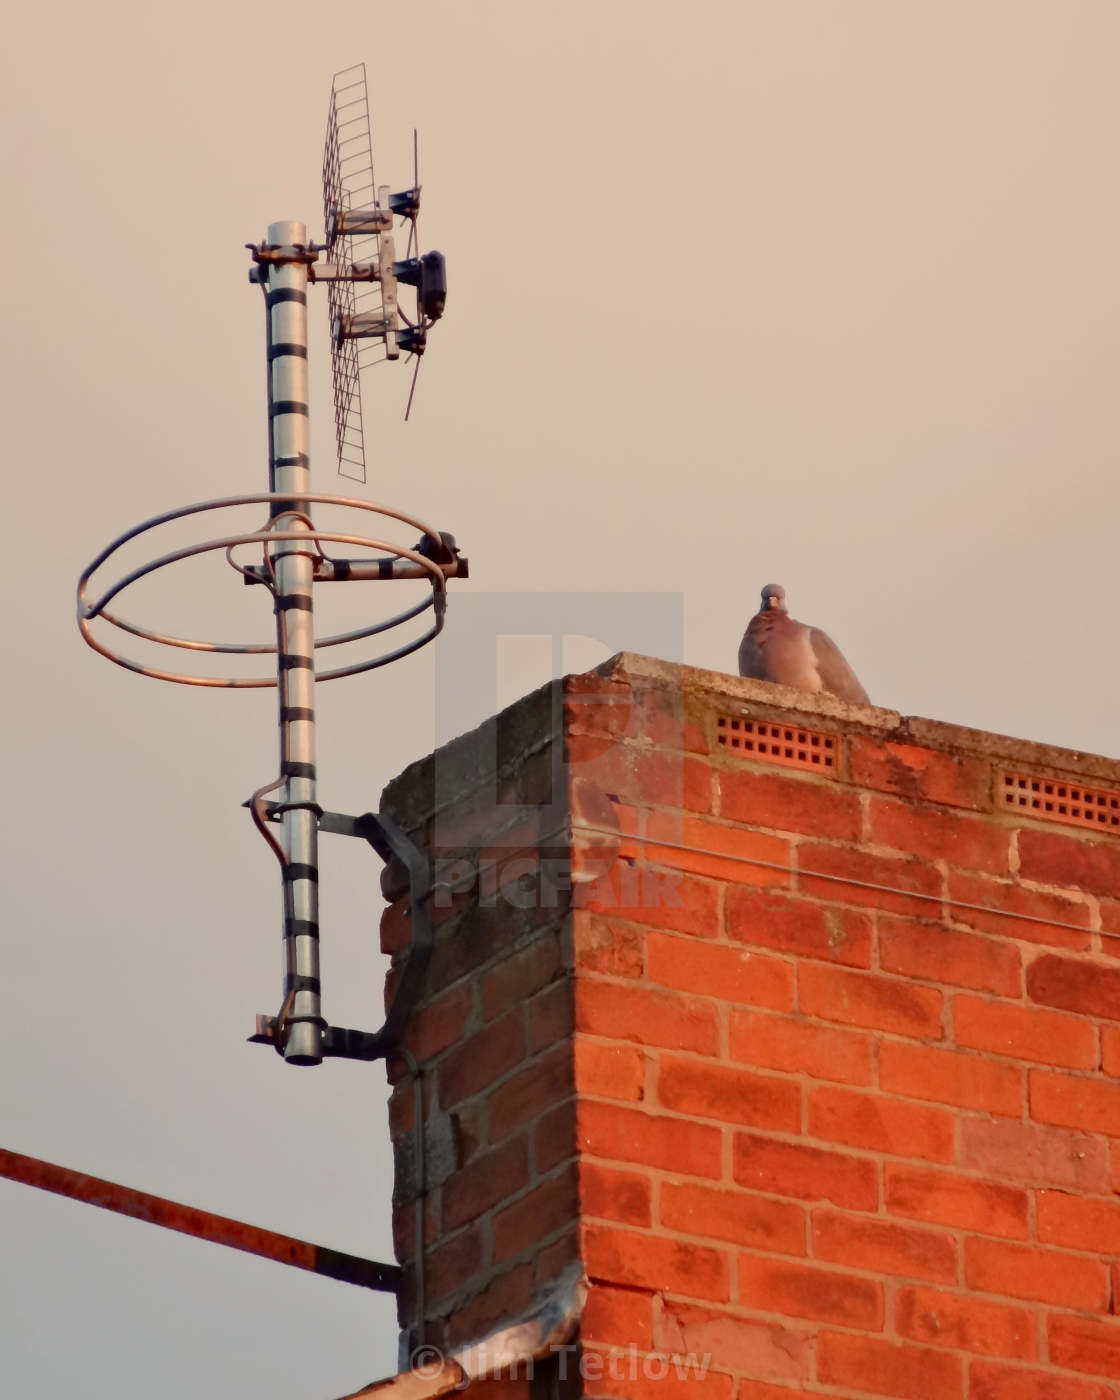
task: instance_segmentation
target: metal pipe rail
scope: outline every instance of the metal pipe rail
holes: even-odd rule
[[[372,1290],[395,1293],[400,1286],[401,1270],[396,1266],[366,1259],[254,1226],[10,1150],[0,1148],[0,1177],[41,1189],[201,1239]]]

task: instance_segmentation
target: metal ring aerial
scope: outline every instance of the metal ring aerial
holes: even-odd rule
[[[423,535],[438,541],[441,535],[420,519],[394,509],[354,498],[304,493],[272,492],[213,499],[163,513],[135,526],[112,541],[79,576],[77,591],[77,617],[79,630],[89,646],[107,659],[138,674],[175,683],[217,688],[276,688],[277,677],[210,677],[164,671],[132,660],[95,639],[90,623],[99,618],[122,630],[155,643],[192,650],[228,654],[275,654],[276,644],[211,643],[157,633],[105,611],[111,600],[138,580],[170,564],[208,552],[231,549],[247,544],[298,543],[319,545],[322,541],[382,550],[416,565],[427,575],[432,594],[422,602],[382,622],[315,641],[315,648],[345,644],[391,629],[433,606],[436,615],[432,626],[418,638],[374,659],[317,673],[316,681],[332,680],[378,668],[420,649],[439,634],[443,627],[446,595],[446,577],[438,563],[417,551],[379,539],[312,528],[296,531],[262,530],[219,538],[173,551],[135,569],[116,582],[93,604],[86,599],[91,576],[121,547],[144,532],[169,522],[205,511],[247,505],[302,503],[347,507],[384,515],[412,526]]]

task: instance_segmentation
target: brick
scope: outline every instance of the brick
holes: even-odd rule
[[[888,1092],[980,1111],[1018,1117],[1022,1112],[1025,1096],[1023,1071],[1018,1067],[1005,1065],[977,1054],[883,1039],[879,1047],[879,1082],[882,1089]]]
[[[1120,957],[1120,899],[1110,899],[1102,897],[1097,900],[1097,906],[1099,913],[1100,945],[1101,952],[1110,957]]]
[[[852,781],[859,786],[896,794],[907,798],[978,811],[989,810],[991,789],[990,766],[987,760],[954,753],[945,753],[918,746],[853,735],[848,740],[849,768]]]
[[[481,1001],[484,1020],[489,1021],[504,1012],[516,1007],[554,980],[560,973],[560,956],[558,936],[554,931],[538,936],[532,943],[507,957],[492,970],[484,975],[481,982]]]
[[[459,909],[469,901],[478,899],[478,888],[473,888],[456,897],[457,908],[446,912],[447,921],[457,914],[457,920],[447,928],[440,930],[425,979],[425,985],[438,990],[475,975],[480,967],[500,956],[508,949],[509,933],[508,912],[498,907],[480,907],[476,904]],[[437,889],[432,901],[433,917],[440,923],[440,903],[445,893]],[[468,867],[465,862],[449,862],[450,878],[458,878]],[[440,875],[440,868],[437,864],[437,879]]]
[[[637,1163],[662,1170],[718,1180],[722,1173],[722,1131],[713,1125],[683,1122],[677,1118],[653,1115],[611,1104],[580,1101],[577,1106],[577,1125],[579,1149],[582,1153],[611,1160]]]
[[[396,899],[383,910],[380,922],[380,945],[382,953],[392,956],[403,950],[411,941],[412,934],[411,911],[411,902],[408,897]]]
[[[737,1394],[737,1400],[819,1400],[820,1392],[811,1392],[745,1379],[740,1379]]]
[[[1028,996],[1035,1002],[1085,1015],[1120,1021],[1120,969],[1088,961],[1047,954],[1036,959],[1028,969],[1026,983]]]
[[[574,778],[594,782],[614,800],[706,812],[711,809],[712,770],[707,760],[649,748],[623,740],[605,747],[600,737],[568,734],[565,755]]]
[[[594,1284],[590,1288],[580,1323],[580,1339],[586,1343],[596,1343],[626,1347],[633,1346],[644,1352],[653,1348],[653,1294],[629,1289],[618,1289],[602,1284]]]
[[[900,1336],[931,1345],[1020,1360],[1035,1360],[1038,1354],[1038,1341],[1034,1317],[1024,1309],[926,1287],[908,1287],[899,1291],[895,1304],[895,1325]]]
[[[996,1122],[972,1117],[961,1119],[958,1165],[990,1176],[1005,1178],[1027,1186],[1055,1187],[1081,1193],[1102,1194],[1110,1190],[1110,1170],[1106,1145],[1097,1138],[1017,1121]]]
[[[577,972],[593,972],[615,977],[640,978],[644,971],[645,930],[640,926],[606,918],[577,910],[572,919],[573,932],[574,964]]]
[[[454,1293],[479,1272],[484,1256],[480,1229],[476,1226],[459,1233],[435,1249],[427,1252],[425,1260],[425,1285],[429,1299],[435,1300]]]
[[[674,749],[682,749],[685,724],[684,696],[679,689],[659,687],[653,688],[643,688],[635,691],[634,698],[636,707],[635,720],[635,730],[651,742],[664,745]]]
[[[596,1162],[581,1160],[579,1165],[581,1205],[583,1216],[598,1217],[636,1226],[649,1226],[652,1221],[652,1189],[650,1179],[638,1173],[608,1168]]]
[[[403,1041],[420,1062],[426,1063],[463,1037],[471,1009],[471,992],[468,986],[460,985],[434,1002],[422,1006],[413,1012],[404,1033]]]
[[[1018,948],[1003,941],[947,928],[940,924],[893,918],[883,915],[879,922],[880,965],[884,971],[1016,998],[1021,989],[1021,960]]]
[[[1120,1077],[1120,1028],[1101,1027],[1101,1067],[1104,1073],[1116,1077]]]
[[[613,803],[597,786],[576,778],[571,785],[571,839],[566,853],[562,845],[553,849],[560,863],[549,876],[554,904],[559,904],[559,891],[571,885],[578,887],[605,876],[624,862],[632,866],[642,850],[635,834],[641,819],[637,809],[621,803]],[[571,856],[566,870],[564,867],[563,854]],[[588,800],[593,794],[594,802]]]
[[[1120,1138],[1120,1085],[1084,1077],[1031,1070],[1029,1077],[1029,1099],[1031,1116],[1038,1121],[1089,1132],[1097,1132]]]
[[[735,1386],[734,1379],[728,1374],[714,1370],[704,1370],[698,1359],[657,1357],[640,1357],[630,1351],[609,1353],[598,1350],[585,1349],[581,1354],[579,1365],[585,1400],[731,1400]]]
[[[562,707],[564,732],[569,735],[586,735],[617,739],[636,730],[636,718],[629,685],[593,673],[589,675],[565,677]],[[587,683],[588,688],[569,688],[569,682]]]
[[[1113,1390],[1105,1385],[1059,1376],[1051,1371],[1039,1371],[1007,1366],[999,1363],[976,1360],[970,1365],[970,1387],[967,1400],[1113,1400]]]
[[[1074,1068],[1093,1068],[1098,1061],[1095,1031],[1089,1022],[1057,1012],[958,995],[953,999],[952,1014],[956,1042],[962,1046],[1003,1056]]]
[[[491,1140],[488,1129],[488,1110],[485,1102],[477,1099],[460,1107],[450,1114],[452,1141],[454,1145],[454,1166],[464,1167],[489,1145],[496,1145],[500,1139],[496,1136]],[[440,1129],[440,1120],[429,1121],[429,1133]]]
[[[636,836],[640,826],[637,807],[611,799],[595,781],[574,775],[568,784],[567,792],[570,824],[574,828],[572,840],[581,842],[604,843],[605,847],[619,849],[622,844],[618,839],[621,835]]]
[[[815,1267],[743,1253],[738,1263],[739,1301],[745,1306],[789,1316],[872,1330],[881,1330],[884,1314],[883,1288],[877,1281]]]
[[[571,1035],[574,1021],[574,990],[571,981],[564,979],[557,982],[531,999],[528,1006],[529,1048],[534,1053]]]
[[[653,811],[647,821],[645,855],[648,860],[714,879],[755,886],[788,885],[790,880],[790,844],[788,840],[769,834],[686,815]]]
[[[1040,1242],[1101,1254],[1120,1254],[1120,1203],[1104,1200],[1083,1199],[1058,1191],[1041,1190],[1037,1193],[1036,1200],[1038,1238]]]
[[[878,1202],[878,1173],[873,1161],[799,1143],[783,1142],[742,1133],[736,1135],[733,1148],[733,1173],[736,1183],[748,1189],[765,1191],[778,1195],[813,1201],[828,1201],[837,1206],[860,1210],[873,1210]]]
[[[954,1283],[958,1277],[957,1242],[950,1235],[874,1217],[844,1214],[826,1209],[816,1209],[812,1215],[811,1238],[814,1257],[867,1271],[935,1282]]]
[[[824,1384],[908,1400],[961,1400],[963,1383],[961,1359],[944,1352],[847,1333],[826,1333],[818,1336],[817,1379]]]
[[[519,1127],[559,1101],[571,1096],[574,1078],[571,1047],[561,1044],[494,1090],[488,1100],[490,1141],[495,1144]]]
[[[535,1255],[534,1284],[538,1297],[543,1286],[554,1282],[574,1264],[580,1262],[579,1225],[577,1220],[571,1227],[551,1243],[538,1249]]]
[[[636,1047],[612,1042],[593,1041],[582,1035],[576,1037],[574,1043],[574,1073],[576,1091],[582,1095],[637,1102],[643,1098],[646,1060],[645,1052]]]
[[[530,1264],[522,1264],[492,1279],[482,1291],[469,1302],[456,1308],[448,1318],[442,1343],[445,1350],[494,1330],[500,1321],[521,1315],[528,1306],[532,1294],[533,1270]]]
[[[491,844],[508,848],[535,845],[539,834],[539,804],[551,798],[550,753],[545,752],[532,756],[524,755],[517,767],[505,779],[485,778],[476,770],[469,778],[469,785],[445,805],[442,799],[448,794],[450,774],[441,773],[438,780],[437,810],[429,827],[432,852],[440,856],[476,851]]]
[[[382,868],[379,881],[382,894],[387,902],[395,902],[410,891],[410,877],[406,865],[397,857],[392,855]]]
[[[390,1133],[394,1139],[412,1131],[415,1120],[415,1095],[412,1083],[406,1083],[395,1088],[388,1104],[388,1110]]]
[[[762,1075],[722,1064],[708,1064],[693,1060],[662,1056],[658,1081],[658,1098],[661,1106],[686,1115],[717,1119],[735,1124],[796,1134],[801,1123],[801,1088],[797,1083],[784,1078]]]
[[[953,922],[1007,938],[1078,949],[1088,949],[1093,941],[1089,929],[1090,911],[1085,903],[1056,892],[1040,891],[982,876],[948,871],[948,901],[960,901],[946,907]],[[960,903],[980,907],[962,908]]]
[[[1091,842],[1042,830],[1024,829],[1019,834],[1020,872],[1023,878],[1045,884],[1078,888],[1094,894],[1115,897],[1120,887],[1120,845]]]
[[[814,1078],[867,1086],[873,1082],[874,1069],[871,1038],[866,1034],[817,1025],[812,1022],[733,1009],[730,1018],[729,1041],[731,1058],[760,1067],[801,1073]]]
[[[726,1252],[687,1241],[680,1241],[605,1225],[587,1224],[583,1228],[583,1255],[588,1275],[591,1279],[613,1284],[675,1293],[688,1297],[719,1302],[728,1300],[730,1289],[729,1261]]]
[[[791,1255],[805,1255],[805,1213],[802,1207],[734,1190],[724,1186],[714,1187],[666,1182],[661,1186],[659,1219],[663,1228],[680,1233],[716,1239]]]
[[[688,811],[700,813],[712,812],[713,799],[714,771],[708,758],[696,758],[684,757],[682,765],[682,782],[679,790],[671,780],[663,788],[651,782],[643,790],[643,801],[668,806],[682,806]],[[679,755],[673,754],[669,756],[674,765],[681,761]]]
[[[504,1378],[498,1379],[481,1379],[473,1381],[470,1386],[472,1400],[532,1400],[532,1383],[527,1380],[516,1380]]]
[[[942,876],[936,866],[916,858],[882,856],[849,847],[804,843],[798,849],[798,888],[806,895],[821,900],[858,905],[919,917],[937,916],[940,912]]]
[[[535,1167],[538,1174],[549,1171],[576,1152],[576,1100],[570,1100],[542,1116],[533,1129],[533,1138]]]
[[[892,1155],[950,1163],[954,1154],[954,1118],[948,1111],[838,1087],[821,1087],[810,1091],[808,1102],[808,1134],[813,1137]]]
[[[386,973],[382,998],[385,1011],[389,1012],[397,995],[403,973],[403,965],[396,964],[390,966]]]
[[[1010,831],[985,820],[937,808],[872,797],[869,808],[869,842],[930,860],[945,860],[949,865],[996,875],[1007,874],[1009,867]]]
[[[806,900],[765,892],[729,888],[726,897],[726,926],[728,937],[740,943],[771,948],[805,957],[865,968],[870,966],[872,939],[871,919],[866,915],[850,910],[822,907]]]
[[[495,1214],[492,1224],[494,1262],[500,1263],[527,1250],[536,1249],[551,1235],[576,1221],[579,1213],[579,1202],[575,1163],[563,1168],[560,1174],[546,1180],[522,1197]]]
[[[799,968],[799,1001],[802,1012],[829,1021],[855,1025],[933,1041],[942,1037],[941,1018],[942,994],[937,990],[879,976],[806,963]]]
[[[1098,1260],[1038,1247],[970,1236],[964,1243],[964,1274],[967,1285],[976,1291],[1003,1295],[1083,1311],[1102,1311],[1108,1306],[1109,1284],[1105,1266]]]
[[[858,794],[828,783],[748,770],[721,769],[719,773],[719,814],[722,818],[747,824],[845,841],[859,841],[861,827],[861,814]]]
[[[456,1053],[441,1064],[439,1070],[440,1101],[444,1108],[449,1108],[492,1084],[525,1059],[527,1045],[524,1011],[519,1007],[483,1029],[460,1046]]]
[[[808,1377],[811,1364],[811,1346],[809,1334],[802,1329],[783,1328],[771,1322],[756,1321],[731,1312],[665,1299],[662,1305],[656,1331],[657,1349],[672,1356],[709,1357],[712,1367],[776,1379],[804,1380]],[[797,1400],[791,1391],[779,1391],[782,1400]]]
[[[794,968],[792,964],[731,945],[710,943],[651,930],[647,937],[647,974],[652,982],[679,991],[717,998],[735,1003],[787,1011],[794,1005]]]
[[[529,1174],[527,1140],[522,1137],[507,1142],[474,1160],[471,1165],[455,1173],[443,1186],[442,1205],[444,1230],[449,1231],[474,1219],[499,1202],[514,1195],[528,1184]]]
[[[414,1203],[394,1206],[392,1228],[396,1257],[401,1263],[411,1261],[415,1256],[415,1224]],[[425,1248],[431,1248],[440,1241],[441,1233],[438,1218],[438,1198],[434,1192],[427,1199],[424,1224]]]
[[[713,1003],[664,991],[578,979],[575,994],[575,1022],[577,1031],[641,1044],[714,1055],[719,1051],[718,1009]]]
[[[1028,1197],[1026,1191],[1002,1184],[942,1171],[927,1170],[888,1163],[885,1168],[885,1197],[888,1213],[985,1234],[1024,1239],[1028,1236]]]
[[[1050,1361],[1054,1364],[1073,1370],[1120,1380],[1120,1321],[1114,1320],[1105,1321],[1066,1314],[1051,1314],[1047,1325]]]
[[[638,867],[625,861],[618,861],[605,870],[601,877],[575,886],[573,897],[578,908],[612,918],[650,925],[707,938],[718,937],[720,925],[720,885],[675,871],[649,866]]]

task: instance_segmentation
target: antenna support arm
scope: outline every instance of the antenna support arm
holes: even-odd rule
[[[427,863],[421,852],[389,818],[368,812],[357,818],[333,812],[318,813],[319,831],[364,838],[386,863],[395,858],[408,870],[412,936],[402,975],[381,1030],[373,1032],[323,1025],[321,1048],[323,1058],[346,1058],[370,1062],[387,1057],[396,1050],[420,991],[435,939],[428,904],[431,888]],[[278,1017],[258,1015],[251,1043],[277,1045]],[[266,821],[275,822],[282,819],[287,803],[263,803],[262,812]]]

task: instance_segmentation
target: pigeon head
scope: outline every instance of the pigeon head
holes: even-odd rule
[[[784,613],[786,609],[785,598],[785,590],[783,586],[771,583],[764,586],[761,595],[763,611],[779,611]]]

